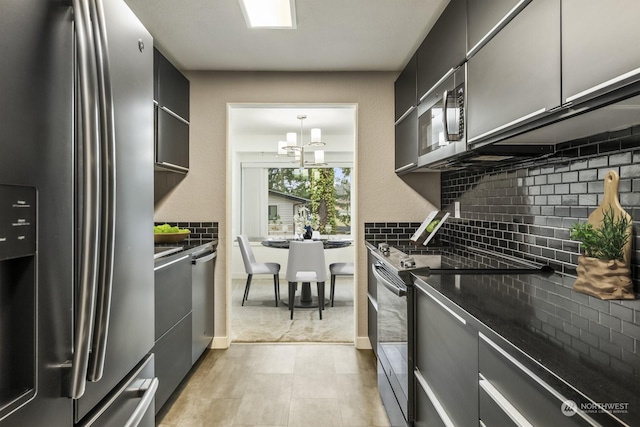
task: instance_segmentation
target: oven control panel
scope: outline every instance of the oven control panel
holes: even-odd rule
[[[28,186],[4,185],[0,185],[0,261],[35,254],[36,250],[36,188]]]

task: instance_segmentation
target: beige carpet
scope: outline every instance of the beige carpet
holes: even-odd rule
[[[354,334],[353,277],[338,277],[336,283],[335,307],[326,307],[321,321],[317,309],[294,309],[294,319],[290,321],[290,314],[287,306],[281,303],[275,308],[273,282],[267,277],[254,276],[248,300],[241,306],[245,283],[244,279],[232,280],[231,332],[233,342],[322,342],[333,343],[354,342]],[[281,297],[287,298],[287,283],[281,280]],[[330,287],[327,281],[325,295],[328,299]],[[316,295],[316,286],[312,284],[312,295]],[[301,295],[299,289],[296,295]]]

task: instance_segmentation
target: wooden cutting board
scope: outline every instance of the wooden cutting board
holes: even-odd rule
[[[588,218],[588,223],[591,224],[596,228],[601,228],[604,213],[610,209],[613,209],[615,219],[625,216],[631,221],[631,217],[621,206],[619,200],[619,176],[616,171],[611,170],[606,174],[604,181],[604,196],[601,204]],[[624,259],[628,267],[630,265],[632,242],[632,236],[624,247]],[[629,232],[631,233],[633,224],[629,225]]]

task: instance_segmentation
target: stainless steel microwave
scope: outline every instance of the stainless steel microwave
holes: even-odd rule
[[[446,75],[430,90],[422,97],[418,106],[418,167],[427,168],[465,152],[467,148],[466,139],[465,112],[465,103],[466,89],[465,85],[466,69],[466,63]]]

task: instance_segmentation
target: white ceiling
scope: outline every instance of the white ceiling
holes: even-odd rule
[[[154,44],[181,70],[308,71],[398,71],[402,69],[446,5],[449,0],[296,0],[297,29],[247,29],[238,0],[125,0],[154,37]]]

